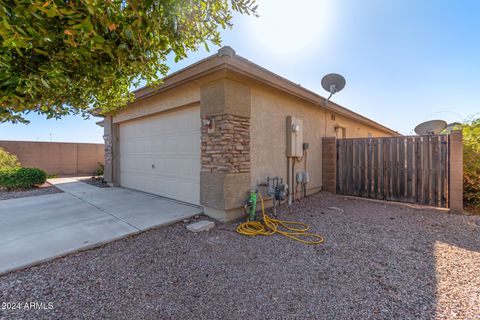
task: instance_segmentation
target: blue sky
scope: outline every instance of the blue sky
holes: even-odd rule
[[[323,75],[332,72],[341,73],[348,82],[343,91],[334,96],[333,100],[342,105],[404,134],[411,134],[415,125],[423,121],[433,119],[443,119],[448,122],[461,121],[469,116],[480,113],[480,18],[480,1],[428,0],[419,1],[407,0],[388,1],[384,0],[295,0],[258,0],[260,18],[235,15],[233,30],[223,31],[223,44],[232,46],[238,54],[311,90],[324,95],[320,82]],[[46,120],[43,116],[31,115],[29,125],[0,124],[0,140],[16,140],[49,141],[51,136],[52,141],[102,142],[102,130],[95,125],[95,119],[84,120],[80,117],[70,117],[60,120]],[[218,49],[212,46],[210,54],[203,50],[189,54],[189,58],[176,64],[170,59],[168,63],[173,72],[213,53]]]

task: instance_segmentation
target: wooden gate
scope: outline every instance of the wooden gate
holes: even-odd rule
[[[449,207],[449,135],[434,135],[430,136],[410,136],[379,138],[337,139],[337,177],[337,193],[347,195],[378,199],[413,203],[439,207]]]

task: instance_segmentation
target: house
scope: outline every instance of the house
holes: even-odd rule
[[[324,104],[324,98],[239,56],[229,47],[223,47],[215,54],[166,77],[159,87],[145,87],[135,91],[135,101],[117,113],[106,116],[103,123],[105,134],[105,179],[114,185],[135,189],[202,206],[206,215],[225,221],[237,218],[243,213],[247,193],[269,177],[278,176],[290,183],[296,172],[308,171],[309,181],[306,185],[306,195],[322,190],[322,137],[333,136],[343,137],[394,136],[398,133],[369,119],[331,102]],[[303,143],[309,143],[305,158],[303,148],[308,146]]]

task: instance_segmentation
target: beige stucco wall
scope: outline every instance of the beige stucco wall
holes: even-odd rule
[[[200,100],[200,86],[198,82],[189,82],[191,83],[184,84],[167,91],[159,93],[147,98],[139,100],[129,105],[126,109],[119,112],[113,117],[113,122],[117,123],[140,117],[146,116],[179,107],[192,105],[194,104],[198,104]]]
[[[322,136],[337,136],[334,128],[337,124],[346,128],[347,138],[360,137],[367,137],[369,133],[374,137],[379,136],[389,136],[390,134],[339,115],[335,115],[335,121],[331,118],[332,112],[325,109],[320,105],[309,103],[280,91],[259,85],[253,85],[252,90],[251,144],[251,188],[255,188],[258,182],[262,182],[268,177],[278,176],[287,179],[286,136],[286,116],[296,116],[304,119],[304,142],[310,143],[307,155],[307,169],[310,179],[308,187],[309,192],[317,192],[322,186]],[[295,172],[304,171],[305,165],[303,161],[295,164]]]
[[[155,93],[148,97],[141,98],[131,103],[124,109],[112,114],[112,122],[116,124],[133,119],[158,113],[181,107],[190,107],[200,104],[201,96],[201,87],[205,84],[215,80],[225,78],[225,72],[221,71],[217,71],[208,75],[203,76],[196,79],[188,81],[182,84],[171,86],[168,81],[162,84],[168,88],[164,88],[160,91]]]
[[[258,182],[262,182],[268,177],[279,176],[286,180],[287,174],[286,139],[286,116],[297,116],[304,119],[304,141],[310,144],[307,159],[307,165],[311,180],[310,188],[319,188],[321,184],[321,138],[325,131],[325,111],[321,108],[316,107],[301,100],[282,93],[255,85],[252,89],[251,147],[251,168],[252,180],[251,187],[255,188]],[[304,162],[296,163],[296,171],[304,171]]]
[[[347,118],[343,116],[327,111],[326,125],[326,129],[325,136],[335,136],[338,138],[342,138],[340,131],[335,132],[335,126],[346,128],[346,138],[364,138],[369,136],[370,133],[372,137],[378,137],[391,136],[391,134],[379,130],[361,123],[355,120]],[[334,117],[334,121],[332,118],[332,113]]]
[[[74,143],[40,142],[16,141],[0,141],[0,147],[17,156],[22,166],[40,168],[49,174],[64,175],[89,175],[95,173],[99,163],[104,163],[104,144]]]

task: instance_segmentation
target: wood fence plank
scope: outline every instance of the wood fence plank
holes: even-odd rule
[[[422,167],[423,157],[423,151],[422,153],[423,146],[422,141],[423,143],[423,137],[419,137],[417,141],[417,165],[416,163],[417,169],[417,189],[416,194],[417,192],[417,198],[416,203],[421,204],[423,204],[423,185],[422,181],[423,173]]]
[[[387,200],[391,200],[391,140],[392,139],[389,138],[385,139],[384,157],[385,175],[385,184],[384,188],[385,194],[385,199]]]
[[[373,161],[372,156],[373,158],[373,152],[372,139],[367,139],[367,197],[370,198],[372,197],[373,180],[372,179],[373,173],[372,175],[373,169],[373,164],[372,166]]]
[[[375,159],[374,157],[375,153],[375,148],[374,139],[369,139],[368,145],[369,147],[369,156],[368,154],[369,162],[369,184],[368,186],[369,198],[375,198],[375,192],[374,188],[375,182],[374,184],[375,176]]]
[[[366,142],[363,138],[361,141],[361,194],[364,198],[366,195],[366,148]]]
[[[432,153],[433,137],[429,135],[429,157],[428,168],[429,168],[428,172],[429,182],[428,180],[429,185],[428,192],[429,199],[428,204],[429,206],[433,206],[433,186],[434,182],[433,175],[434,177],[433,170],[433,157]]]
[[[422,204],[427,205],[428,205],[430,201],[430,197],[429,190],[430,192],[429,179],[429,165],[430,149],[429,136],[423,136],[422,139],[423,139],[422,144],[422,189],[423,199]]]
[[[360,160],[361,158],[360,165],[360,171],[361,175],[360,184],[360,195],[363,197],[367,196],[366,195],[366,160],[366,154],[365,150],[366,144],[364,139],[360,140]]]
[[[372,198],[416,203],[441,207],[448,207],[448,180],[449,176],[448,165],[449,157],[448,136],[442,135],[420,136],[377,138],[343,139],[337,139],[337,193]]]
[[[404,201],[406,196],[405,191],[406,170],[405,167],[405,139],[404,137],[400,137],[399,139],[398,137],[398,153],[399,181],[398,180],[399,188],[399,200]]]
[[[438,139],[438,171],[437,175],[438,199],[438,206],[442,208],[442,198],[443,194],[442,189],[442,143],[442,136],[439,136]]]
[[[368,139],[368,161],[368,168],[369,166],[368,172],[369,176],[368,183],[368,194],[369,198],[374,198],[374,144],[372,139]]]
[[[336,181],[336,185],[337,191],[336,189],[337,195],[339,192],[339,174],[341,170],[341,165],[339,162],[339,151],[341,150],[340,147],[340,142],[338,139],[336,142],[336,162],[336,178],[335,176]]]
[[[446,166],[447,146],[446,135],[442,135],[440,141],[441,139],[440,152],[440,206],[442,207],[446,207],[446,175]]]
[[[336,190],[337,194],[342,194],[341,190],[342,188],[341,184],[342,166],[342,157],[341,159],[342,147],[341,149],[342,140],[337,140],[336,143],[336,178],[335,176],[336,182]]]
[[[386,184],[385,180],[386,176],[387,168],[385,165],[385,149],[387,146],[387,139],[383,137],[380,141],[379,149],[378,151],[380,155],[380,158],[378,164],[380,166],[381,172],[378,174],[382,175],[380,177],[380,187],[379,185],[380,193],[380,199],[385,200],[386,200],[387,196],[385,193],[385,184]]]
[[[393,187],[394,179],[393,177],[394,173],[394,163],[393,152],[395,141],[395,139],[389,139],[388,161],[389,171],[388,169],[388,173],[389,187],[388,185],[389,200],[393,200],[395,199]]]
[[[356,174],[356,195],[359,196],[361,195],[361,177],[362,179],[361,172],[361,148],[360,143],[361,143],[358,139],[356,142],[356,169],[357,167]]]
[[[385,147],[384,143],[385,139],[380,137],[379,142],[379,191],[378,198],[381,199],[385,199],[385,194],[384,190],[385,182],[385,177],[384,156],[384,151]]]
[[[444,182],[445,185],[443,189],[445,202],[444,206],[448,208],[449,206],[449,184],[450,186],[449,178],[450,180],[449,171],[450,166],[449,162],[450,158],[449,157],[449,136],[445,136],[444,139],[444,149],[445,147],[444,154],[444,160],[443,164],[444,166],[443,170],[445,175]]]
[[[414,154],[413,152],[414,138],[410,137],[408,139],[407,137],[406,154],[406,168],[407,172],[406,187],[406,201],[409,202],[413,202],[413,191],[412,193],[413,187],[413,158]]]
[[[348,159],[348,154],[347,141],[343,140],[342,141],[342,165],[343,169],[342,178],[342,182],[341,180],[343,194],[347,194],[347,183],[349,166]]]
[[[390,141],[392,142],[391,146],[392,154],[391,152],[392,169],[391,173],[392,183],[392,192],[391,190],[392,196],[392,200],[397,201],[399,200],[398,193],[398,138],[394,138]]]
[[[398,137],[396,138],[397,146],[397,166],[396,164],[397,170],[397,186],[398,200],[400,201],[402,198],[402,178],[403,174],[402,161],[402,147],[403,137]]]
[[[351,150],[352,164],[352,174],[351,179],[352,177],[351,183],[352,183],[350,187],[351,189],[351,195],[357,195],[356,192],[356,181],[358,180],[357,175],[357,168],[356,170],[357,164],[357,156],[358,158],[357,152],[356,143],[352,138],[351,142],[351,146],[352,152]]]
[[[344,176],[344,180],[342,183],[344,184],[343,188],[344,192],[344,194],[349,194],[348,191],[348,180],[349,176],[350,164],[348,160],[349,159],[348,140],[343,140],[343,147],[345,151],[344,160],[344,165],[345,171]]]
[[[415,203],[421,203],[423,194],[421,192],[422,189],[421,184],[421,178],[422,174],[421,169],[421,141],[422,137],[416,137],[415,140]]]
[[[342,194],[344,193],[343,186],[343,177],[345,169],[344,166],[343,155],[344,151],[343,144],[343,140],[337,139],[337,165],[336,169],[337,173],[336,180],[337,178],[337,192],[338,194]]]
[[[352,145],[353,141],[351,140],[347,140],[347,146],[346,144],[348,154],[347,155],[346,160],[348,164],[347,179],[347,184],[345,188],[350,196],[352,193],[353,173],[353,147]]]
[[[440,164],[441,158],[440,160],[439,141],[439,136],[432,136],[431,139],[432,157],[431,161],[432,165],[432,175],[431,173],[432,183],[431,187],[432,193],[432,200],[431,204],[434,206],[439,206],[439,184],[440,186],[439,179]]]
[[[345,194],[346,192],[346,177],[348,170],[348,163],[346,160],[347,151],[348,151],[346,147],[346,142],[345,140],[341,140],[341,144],[342,148],[341,153],[341,161],[342,169],[341,180],[340,182],[342,190],[342,194]]]
[[[374,139],[373,142],[373,178],[372,176],[373,182],[373,191],[372,198],[377,198],[378,200],[379,194],[378,190],[380,174],[379,173],[379,139]]]
[[[362,196],[362,142],[363,141],[359,140],[357,142],[357,156],[358,161],[357,166],[357,173],[358,177],[357,186],[357,192],[358,196]]]

